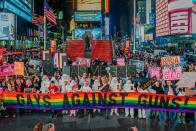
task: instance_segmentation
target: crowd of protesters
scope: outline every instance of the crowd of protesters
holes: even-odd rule
[[[161,80],[156,82],[154,85],[145,90],[142,89],[142,83],[138,82],[132,82],[132,77],[124,78],[112,77],[108,71],[108,74],[103,76],[93,76],[89,73],[85,73],[81,76],[77,76],[72,78],[68,75],[62,73],[62,71],[57,69],[53,76],[48,76],[43,73],[43,67],[41,66],[29,65],[29,58],[33,56],[33,59],[40,59],[39,54],[34,56],[31,52],[27,58],[27,55],[13,56],[8,58],[4,64],[11,64],[15,61],[23,61],[25,65],[25,69],[26,75],[22,77],[11,76],[2,78],[0,87],[5,91],[17,92],[32,93],[53,93],[51,94],[74,92],[140,92],[160,94],[170,95],[185,96],[185,88],[178,88],[176,85],[177,81],[164,81],[161,77]],[[187,121],[196,121],[196,115],[189,113],[180,113],[172,112],[156,111],[144,109],[137,109],[128,108],[124,109],[104,109],[100,110],[96,109],[90,110],[72,110],[68,111],[66,110],[61,112],[53,111],[50,112],[52,118],[56,118],[62,115],[68,115],[71,117],[83,117],[89,114],[93,117],[96,117],[96,115],[103,115],[107,119],[115,114],[117,117],[120,114],[124,114],[127,118],[129,115],[132,119],[136,118],[143,119],[154,119],[162,121],[176,121],[181,124],[186,124]],[[137,71],[136,77],[140,78],[144,78],[149,77],[149,68],[155,66],[160,66],[161,56],[157,56],[152,58],[150,55],[136,52],[136,54],[131,53],[127,53],[124,55],[120,51],[120,57],[127,57],[127,63],[129,59],[135,59],[145,61],[145,66],[144,71]],[[11,117],[17,117],[21,111],[27,112],[26,110],[12,109],[5,109],[2,104],[1,109],[6,111],[2,116],[6,118]],[[92,65],[110,65],[106,61],[100,61],[97,57],[92,63]],[[192,63],[188,68],[185,64],[183,67],[183,71],[195,71],[195,67]],[[33,75],[28,73],[29,66],[31,67],[39,72],[39,75]],[[72,60],[68,59],[68,65],[72,65]],[[117,64],[116,60],[113,60],[111,65],[115,65]],[[192,88],[195,89],[195,87]]]

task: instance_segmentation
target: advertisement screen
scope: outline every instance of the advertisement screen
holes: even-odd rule
[[[84,40],[87,36],[92,40],[101,40],[102,38],[102,30],[99,28],[95,28],[89,29],[77,28],[79,29],[75,29],[75,39],[78,40]]]
[[[156,36],[174,35],[179,34],[189,34],[196,33],[196,24],[193,23],[196,23],[196,0],[165,0],[159,1],[161,0],[156,0]]]
[[[101,21],[102,19],[102,17],[101,12],[75,12],[75,16],[74,14],[75,18],[76,23],[77,22],[86,21]]]
[[[169,28],[168,30],[169,25],[168,10],[168,0],[156,0],[156,34],[157,38],[159,36],[169,35]]]
[[[9,40],[7,39],[14,40],[15,38],[15,15],[10,13],[0,13],[0,24],[1,22],[0,27],[0,40]]]
[[[101,1],[103,0],[77,0],[77,10],[80,11],[87,11],[92,10],[90,11],[97,10],[95,11],[100,10],[101,10]]]
[[[168,3],[169,19],[169,29],[170,35],[179,34],[188,34],[192,33],[192,0],[179,0],[175,1],[171,0],[168,0],[169,5]]]

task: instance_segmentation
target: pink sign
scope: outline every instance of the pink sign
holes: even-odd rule
[[[123,58],[117,58],[117,65],[120,66],[125,66],[125,59]]]
[[[10,65],[6,65],[0,66],[0,77],[4,76],[8,76],[15,75],[14,68],[14,64]]]
[[[159,81],[160,80],[161,74],[161,67],[151,67],[150,70],[150,78],[153,78],[155,75]]]
[[[163,76],[164,80],[180,80],[182,77],[182,73],[181,69],[178,68],[173,70],[169,69],[164,69],[163,72]]]

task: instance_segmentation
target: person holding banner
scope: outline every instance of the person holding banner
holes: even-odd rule
[[[51,81],[50,87],[48,88],[48,92],[52,94],[55,94],[60,92],[58,87],[56,86],[54,81]],[[51,111],[52,117],[53,119],[53,117],[57,118],[57,111],[53,110]]]
[[[173,84],[171,81],[167,81],[167,85],[165,84],[165,80],[163,80],[164,90],[164,94],[167,95],[176,95],[177,94],[175,88],[177,87],[174,85]],[[165,112],[165,114],[166,122],[170,121],[168,120],[174,121],[176,116],[176,112]]]
[[[30,79],[29,78],[26,82],[26,86],[24,88],[24,93],[36,93],[36,89],[34,88]]]
[[[120,92],[120,86],[116,77],[114,77],[111,82],[110,87],[111,92]],[[113,112],[115,112],[116,116],[120,116],[119,115],[117,107],[116,109],[111,109],[110,116],[113,116]]]
[[[144,120],[146,117],[146,110],[144,109],[138,109],[138,118],[141,119],[143,118]],[[148,91],[147,90],[143,90],[140,82],[138,82],[137,88],[138,92],[144,93],[148,93]]]
[[[100,79],[102,82],[102,84],[100,84],[99,89],[100,92],[109,92],[110,88],[109,89],[110,86],[109,85],[111,81],[112,76],[111,75],[109,72],[109,80],[106,79],[108,78],[102,77],[102,79]],[[105,118],[108,119],[108,109],[103,110],[101,111],[105,111]],[[101,83],[101,82],[100,81],[100,83]]]
[[[133,84],[132,84],[131,80],[127,80],[127,81],[122,90],[124,92],[136,92],[136,91]],[[133,120],[134,118],[134,109],[130,108],[125,108],[125,117],[128,117],[129,113],[131,117]]]
[[[48,93],[48,87],[50,86],[50,82],[48,76],[44,75],[42,78],[41,87],[40,91],[43,93]]]
[[[179,124],[181,124],[185,125],[186,123],[186,118],[185,120],[186,114],[187,113],[182,112],[178,112],[177,115],[177,119]],[[178,92],[177,96],[185,96],[185,88],[179,88],[179,92]]]
[[[89,82],[88,81],[84,81],[84,85],[83,83],[84,87],[83,85],[80,90],[82,92],[92,92],[92,90],[89,85]],[[92,110],[88,110],[84,109],[83,116],[85,116],[87,110],[89,114],[90,112],[90,116],[91,114],[93,118],[93,111]]]
[[[15,90],[18,92],[24,92],[24,90],[25,84],[21,83],[21,80],[19,79],[17,79],[16,82],[17,85]]]
[[[70,87],[68,79],[64,78],[65,79],[60,78],[63,79],[59,81],[62,81],[58,84],[60,85],[63,84],[61,89],[61,93],[67,93],[72,91],[71,87]],[[68,114],[68,110],[63,110],[62,113],[65,114],[63,113]],[[61,84],[61,82],[62,82],[62,83]]]
[[[152,85],[152,90],[154,90],[156,94],[164,94],[163,88],[162,87],[159,81],[157,81],[154,85],[153,87]],[[161,111],[153,111],[153,116],[154,114],[156,121],[157,119],[162,120],[163,114],[163,112]],[[153,93],[151,90],[150,93]]]
[[[78,92],[78,85],[77,84],[73,79],[70,84],[70,88],[72,89],[71,92]],[[76,110],[70,110],[70,117],[72,117],[72,114],[75,118],[76,116]]]
[[[100,92],[98,88],[99,88],[100,84],[99,80],[97,79],[95,79],[92,86],[92,91],[95,92]],[[95,113],[97,110],[100,114],[101,110],[99,109],[93,109],[93,113]]]
[[[5,117],[7,118],[11,116],[14,118],[16,117],[16,109],[8,108],[6,108],[7,114]],[[13,89],[11,83],[8,82],[7,85],[7,91],[10,92],[15,92],[15,91],[14,87]]]

